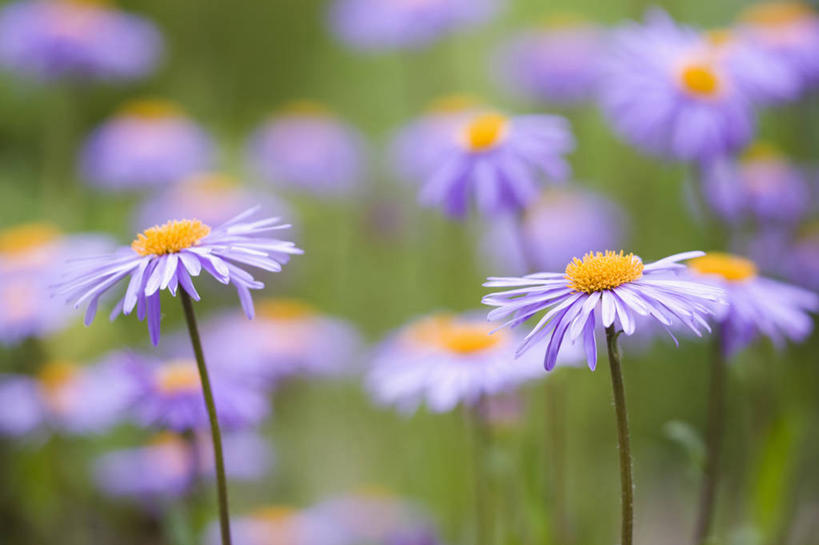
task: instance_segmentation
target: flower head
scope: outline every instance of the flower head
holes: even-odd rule
[[[155,26],[142,18],[113,9],[101,3],[72,0],[36,0],[10,3],[0,11],[0,66],[35,78],[47,80],[62,78],[91,78],[105,80],[125,80],[139,78],[151,72],[158,62],[162,47],[161,37]]]
[[[244,545],[267,545],[272,544],[305,545],[327,544],[338,545],[347,545],[338,539],[336,529],[308,512],[281,505],[266,505],[232,520],[231,527],[233,542]],[[214,521],[205,533],[204,544],[209,545],[218,545],[222,543],[218,526]]]
[[[484,297],[483,303],[497,308],[489,313],[489,320],[508,319],[501,327],[520,325],[543,310],[547,311],[534,327],[517,350],[518,357],[540,342],[546,343],[544,366],[548,371],[554,367],[560,347],[566,342],[582,341],[590,369],[595,369],[597,358],[595,329],[598,322],[607,328],[611,326],[620,327],[626,335],[634,334],[639,316],[650,317],[668,329],[677,320],[699,336],[702,328],[711,331],[703,316],[714,313],[715,303],[721,302],[724,293],[721,288],[698,282],[675,278],[673,273],[686,269],[679,261],[704,255],[701,251],[676,254],[646,265],[636,255],[607,251],[585,254],[582,259],[575,258],[568,264],[564,273],[538,273],[519,278],[489,278],[484,285],[488,287],[510,287],[515,289],[490,294]]]
[[[192,299],[199,301],[199,296],[191,280],[204,270],[222,284],[234,284],[246,315],[252,319],[254,312],[250,291],[265,286],[242,267],[250,266],[277,273],[289,259],[290,255],[303,253],[293,243],[266,237],[267,233],[290,226],[278,224],[276,218],[248,221],[256,210],[251,209],[214,228],[195,219],[175,220],[151,228],[138,235],[131,246],[115,254],[87,260],[72,277],[57,287],[57,293],[65,295],[75,308],[87,302],[85,322],[88,326],[95,316],[100,296],[127,278],[128,284],[126,291],[111,313],[112,319],[121,313],[126,315],[136,309],[139,320],[147,319],[151,342],[156,345],[160,335],[160,292],[167,289],[174,297],[180,286]]]
[[[251,169],[263,178],[280,187],[326,196],[343,196],[362,184],[365,176],[365,141],[358,131],[319,105],[308,102],[297,102],[287,107],[280,113],[268,120],[254,132],[248,143],[247,156]]]
[[[490,214],[523,208],[537,196],[539,183],[543,179],[563,180],[570,174],[570,168],[564,156],[574,148],[574,141],[566,120],[560,116],[532,115],[509,117],[498,112],[484,110],[465,117],[436,152],[437,162],[426,178],[419,197],[422,204],[442,207],[447,214],[460,218],[468,212],[473,194],[478,209],[483,213]]]
[[[679,160],[704,160],[737,150],[746,144],[753,134],[754,120],[750,99],[731,76],[731,72],[697,31],[679,26],[663,12],[653,11],[644,25],[632,24],[618,31],[615,35],[601,77],[601,95],[602,107],[610,123],[623,138],[646,152]]]
[[[93,131],[84,144],[80,158],[80,168],[83,178],[96,187],[118,191],[161,187],[177,182],[190,175],[208,168],[213,162],[214,146],[206,132],[174,105],[165,101],[143,100],[127,104],[120,113]]]
[[[379,403],[394,405],[405,411],[413,411],[423,402],[434,412],[445,412],[453,409],[460,403],[475,405],[484,397],[513,389],[523,382],[544,375],[537,358],[528,358],[518,366],[510,362],[515,346],[520,339],[508,332],[491,335],[491,326],[482,319],[472,315],[458,316],[446,314],[435,314],[412,322],[385,342],[377,354],[367,379],[369,390]],[[565,352],[562,360],[571,363],[579,358],[572,352]]]
[[[767,337],[780,346],[786,338],[796,341],[804,340],[812,331],[813,321],[808,313],[819,311],[819,296],[812,292],[770,279],[759,276],[754,262],[741,256],[715,252],[688,261],[688,267],[691,277],[717,286],[725,290],[728,306],[720,309],[715,318],[722,326],[723,348],[729,356],[762,335]]]

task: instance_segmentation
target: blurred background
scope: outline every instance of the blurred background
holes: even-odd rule
[[[475,544],[475,496],[488,496],[499,543],[614,543],[619,517],[616,437],[607,369],[563,368],[509,388],[486,419],[493,440],[477,458],[468,408],[406,413],[372,399],[365,377],[381,342],[413,319],[437,312],[480,312],[484,277],[526,272],[506,233],[507,219],[471,213],[463,222],[418,204],[418,182],[407,176],[406,157],[430,144],[424,133],[398,132],[419,118],[481,104],[512,114],[544,113],[566,116],[576,141],[569,195],[548,195],[525,220],[537,239],[540,221],[555,240],[555,262],[539,266],[561,272],[569,258],[590,249],[572,241],[579,231],[593,244],[635,252],[649,262],[680,251],[725,249],[771,256],[789,255],[795,237],[804,235],[814,260],[786,269],[758,262],[761,270],[816,289],[815,189],[819,104],[814,90],[758,109],[757,135],[798,168],[806,184],[798,220],[768,231],[747,220],[727,221],[695,195],[702,168],[646,155],[617,136],[596,104],[593,89],[563,96],[516,79],[508,44],[526,32],[580,29],[596,36],[590,52],[579,43],[552,54],[574,68],[607,52],[600,36],[629,20],[642,20],[648,1],[467,1],[463,21],[437,25],[429,14],[403,24],[394,13],[365,7],[346,17],[342,1],[310,0],[174,2],[138,0],[114,3],[58,2],[66,9],[120,10],[139,20],[98,22],[90,14],[21,14],[32,2],[0,3],[0,249],[2,258],[0,378],[0,541],[4,544],[79,543],[156,544],[212,543],[215,498],[208,462],[174,450],[173,441],[208,444],[195,429],[170,437],[161,425],[146,425],[113,400],[120,378],[92,377],[89,390],[63,391],[84,369],[105,367],[113,359],[172,360],[188,349],[177,302],[164,294],[163,340],[151,348],[144,325],[131,316],[83,327],[81,314],[49,295],[62,261],[130,242],[150,225],[192,215],[218,223],[256,203],[294,226],[285,236],[306,250],[279,273],[259,275],[267,287],[254,295],[270,328],[256,332],[268,354],[286,368],[262,389],[265,405],[238,434],[230,494],[234,519],[262,520],[279,529],[252,543],[337,543],[343,527],[351,544]],[[780,350],[764,339],[733,358],[729,372],[724,461],[714,544],[817,544],[819,512],[819,373],[816,337]],[[690,543],[702,468],[709,344],[706,340],[646,338],[624,343],[626,380],[636,465],[636,541],[657,544]],[[238,307],[234,292],[202,278],[198,311],[210,360],[244,358],[229,332]],[[677,0],[656,4],[676,20],[700,29],[726,29],[751,2]],[[51,30],[65,42],[25,47],[24,40],[46,40]],[[367,24],[368,16],[391,19],[388,25]],[[304,526],[333,527],[327,536]],[[203,467],[189,483],[189,464]],[[413,35],[401,25],[421,25]]]

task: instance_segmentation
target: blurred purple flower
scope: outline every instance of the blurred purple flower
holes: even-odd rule
[[[335,35],[347,45],[358,50],[375,51],[421,47],[461,28],[484,22],[496,12],[500,0],[334,0],[329,11],[329,24]]]
[[[306,512],[287,507],[273,505],[260,508],[244,516],[231,518],[231,536],[233,545],[348,545],[338,538],[336,529]],[[206,530],[203,542],[206,545],[221,545],[218,523],[214,522]]]
[[[154,188],[171,184],[211,166],[214,154],[214,146],[210,138],[201,127],[187,117],[174,105],[161,101],[138,101],[127,105],[120,113],[96,129],[85,142],[80,158],[81,175],[91,184],[97,187],[116,191]]]
[[[794,341],[803,341],[813,329],[813,321],[808,312],[819,312],[819,296],[806,290],[757,275],[756,265],[748,259],[730,254],[710,253],[689,261],[688,266],[691,278],[711,284],[725,290],[728,306],[721,308],[716,315],[716,321],[722,325],[723,349],[729,356],[744,347],[761,335],[769,338],[778,346],[783,345],[785,337]]]
[[[6,5],[0,12],[0,66],[27,76],[45,80],[64,78],[78,79],[126,80],[144,77],[155,69],[161,55],[162,45],[161,36],[155,26],[144,19],[95,2],[63,0],[48,1],[35,0],[16,2]]]
[[[560,116],[544,115],[530,115],[507,117],[496,112],[484,111],[470,116],[461,123],[436,153],[437,163],[427,176],[418,198],[425,206],[440,206],[449,215],[460,218],[466,215],[470,207],[470,200],[473,194],[479,211],[485,214],[495,214],[524,207],[536,197],[540,183],[545,178],[561,181],[570,175],[570,167],[564,156],[574,149],[574,140],[566,120]]]
[[[355,358],[361,347],[361,339],[355,328],[348,322],[323,314],[303,301],[288,299],[269,299],[257,302],[257,316],[251,323],[234,313],[227,314],[205,324],[203,328],[205,347],[209,355],[210,364],[214,370],[221,370],[253,384],[274,385],[280,381],[296,377],[325,377],[349,374],[354,370]]]
[[[575,256],[584,253],[588,248],[605,247],[617,247],[622,245],[626,223],[626,212],[615,203],[600,195],[585,190],[561,188],[549,188],[543,192],[541,198],[524,210],[522,219],[512,215],[498,219],[487,226],[482,243],[482,252],[488,262],[503,274],[526,274],[532,268],[539,270],[552,270],[561,268]]]
[[[157,436],[146,446],[109,452],[95,460],[94,467],[95,480],[100,489],[112,497],[126,497],[152,502],[159,498],[173,498],[189,493],[197,479],[204,476],[210,477],[213,473],[213,455],[209,436],[200,434],[190,439],[170,432],[163,432]],[[258,435],[250,432],[228,433],[224,438],[224,443],[227,477],[234,480],[254,481],[261,477],[269,470],[272,460],[272,449],[268,442]]]
[[[514,349],[521,339],[508,332],[491,333],[492,327],[482,317],[474,315],[455,316],[447,314],[436,314],[414,321],[386,340],[378,350],[367,378],[368,389],[379,404],[392,405],[405,412],[414,412],[423,402],[433,412],[449,412],[460,403],[475,405],[484,397],[512,390],[525,381],[545,376],[538,357],[529,357],[514,362]],[[571,364],[582,360],[582,354],[568,346],[561,355],[561,363]]]
[[[354,128],[328,112],[321,106],[305,102],[297,102],[264,123],[254,132],[249,141],[247,151],[247,159],[252,171],[276,186],[331,197],[344,196],[361,186],[366,176],[366,147],[362,135]]]
[[[56,304],[50,294],[50,287],[61,279],[61,266],[65,261],[78,255],[99,254],[109,251],[113,244],[107,237],[90,234],[80,234],[70,235],[62,233],[54,226],[44,223],[29,223],[0,229],[0,343],[13,345],[30,336],[42,337],[60,330],[70,323],[72,312],[67,306]]]
[[[616,132],[628,142],[646,152],[678,160],[706,160],[741,149],[752,137],[754,130],[754,116],[749,97],[731,76],[731,70],[722,63],[702,35],[693,29],[678,25],[664,12],[656,10],[649,12],[645,24],[630,23],[615,33],[601,75],[601,107]]]
[[[710,207],[723,219],[730,222],[738,222],[750,216],[762,224],[769,222],[795,224],[805,215],[811,202],[810,187],[803,171],[769,146],[759,144],[751,147],[740,159],[729,157],[715,159],[704,166],[703,177],[703,192]]]
[[[802,229],[796,237],[789,249],[787,258],[785,262],[785,275],[794,282],[819,292],[819,223],[815,222]]]
[[[127,278],[128,286],[125,294],[111,312],[111,320],[120,314],[130,314],[135,308],[140,321],[147,317],[150,339],[155,346],[159,342],[161,317],[160,292],[167,289],[174,297],[180,287],[197,302],[200,298],[191,280],[204,270],[222,284],[232,283],[236,289],[243,309],[248,318],[253,318],[253,305],[250,291],[265,287],[241,266],[249,266],[272,272],[280,271],[291,255],[303,253],[293,243],[268,237],[270,232],[290,227],[277,223],[277,218],[248,219],[256,213],[256,209],[251,209],[212,229],[198,220],[175,220],[147,229],[131,245],[113,254],[87,260],[69,279],[57,287],[57,293],[65,296],[75,309],[87,302],[84,324],[89,325],[96,314],[99,298],[110,289]]]
[[[603,31],[594,25],[578,21],[572,21],[567,24],[562,23],[529,30],[513,37],[501,45],[492,64],[492,71],[499,83],[512,94],[549,104],[568,105],[575,104],[591,99],[595,95],[600,72],[600,61],[605,45]]]

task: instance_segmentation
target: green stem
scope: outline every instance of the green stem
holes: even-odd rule
[[[630,442],[630,437],[624,385],[621,364],[621,358],[617,341],[618,334],[612,325],[606,328],[607,346],[610,365],[612,385],[618,431],[619,453],[621,481],[622,530],[621,545],[633,545],[633,489],[632,460]]]
[[[696,545],[706,544],[710,534],[716,503],[716,494],[720,476],[721,439],[723,433],[725,413],[726,361],[724,351],[723,332],[717,328],[714,332],[714,347],[710,371],[710,379],[708,405],[708,418],[706,436],[706,454],[703,483],[701,492],[698,516],[694,539]]]
[[[552,376],[546,382],[546,393],[549,412],[546,419],[548,423],[547,437],[552,471],[552,487],[551,496],[553,504],[554,519],[553,524],[553,544],[568,545],[570,541],[569,532],[568,515],[566,507],[566,457],[565,400],[564,389],[566,384],[562,381],[557,381],[558,376]]]
[[[490,431],[484,417],[483,411],[485,407],[483,398],[475,407],[466,407],[468,420],[471,420],[471,424],[473,439],[473,450],[475,510],[476,545],[489,545],[493,543],[494,521],[493,507],[490,501],[491,490],[490,477],[487,471],[487,456],[491,443]]]
[[[202,386],[203,395],[209,418],[214,452],[214,458],[216,474],[221,536],[223,545],[231,545],[231,538],[226,475],[221,435],[210,380],[205,362],[201,341],[191,298],[184,290],[180,290],[180,295],[193,348]]]

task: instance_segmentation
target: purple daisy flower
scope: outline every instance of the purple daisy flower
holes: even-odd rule
[[[819,291],[819,223],[815,222],[801,230],[790,246],[789,255],[785,262],[785,273],[788,278],[797,283],[815,290]]]
[[[299,102],[267,121],[253,133],[248,144],[247,156],[251,170],[264,179],[280,187],[303,191],[322,196],[342,196],[352,191],[362,183],[366,175],[365,143],[361,134],[354,128],[333,115],[320,105]]]
[[[547,310],[516,351],[518,358],[539,342],[546,342],[544,365],[548,371],[554,368],[560,348],[566,342],[583,342],[589,368],[594,370],[597,363],[596,326],[599,322],[604,328],[619,327],[629,337],[635,332],[638,316],[649,316],[667,328],[677,321],[701,336],[701,328],[711,331],[704,316],[715,313],[715,305],[722,302],[725,290],[704,283],[675,278],[674,274],[686,269],[679,261],[705,255],[697,251],[676,254],[646,265],[636,255],[608,252],[587,253],[582,260],[576,258],[568,264],[564,273],[538,273],[522,277],[488,278],[485,287],[509,287],[515,289],[489,294],[483,298],[483,303],[497,308],[489,313],[489,320],[510,318],[502,327],[520,325],[541,311]]]
[[[0,11],[0,66],[36,78],[46,80],[62,78],[92,78],[104,80],[125,80],[143,77],[154,70],[162,50],[161,36],[153,24],[142,18],[115,10],[99,3],[66,0],[50,1],[36,0],[10,3]]]
[[[754,117],[750,100],[700,33],[691,28],[679,26],[662,11],[653,10],[644,25],[632,23],[616,32],[609,47],[610,53],[602,69],[601,84],[601,105],[611,125],[619,135],[632,144],[648,153],[680,160],[704,160],[736,151],[748,143],[754,133]]]
[[[117,191],[152,188],[177,182],[187,176],[209,168],[213,162],[214,146],[210,138],[202,128],[182,113],[175,105],[161,101],[138,101],[129,104],[116,116],[99,127],[88,137],[80,156],[81,175],[91,184],[97,187]]]
[[[705,198],[712,209],[726,221],[737,222],[751,216],[762,224],[770,222],[793,224],[798,222],[809,209],[811,198],[809,184],[803,171],[770,146],[758,144],[753,146],[740,158],[719,158],[705,165],[702,179]]]
[[[231,177],[216,173],[195,174],[167,187],[162,191],[152,194],[137,209],[135,226],[160,224],[170,217],[194,217],[210,225],[219,225],[245,210],[258,205],[280,217],[292,218],[295,214],[289,205],[275,197],[247,188]]]
[[[54,226],[44,223],[28,223],[0,229],[0,343],[14,345],[28,337],[43,337],[60,330],[69,324],[73,313],[67,306],[55,305],[50,295],[50,286],[59,280],[58,268],[68,258],[78,254],[101,253],[109,250],[114,243],[106,237],[89,234],[70,235],[62,233]]]
[[[299,545],[347,545],[337,537],[336,530],[321,519],[305,511],[301,511],[288,507],[276,505],[269,505],[232,520],[232,542],[236,545],[265,545],[276,544]],[[214,523],[207,529],[203,542],[207,545],[220,545],[219,527]]]
[[[455,217],[466,216],[472,194],[481,213],[490,214],[523,208],[537,196],[539,183],[544,177],[560,181],[570,176],[570,167],[564,156],[574,148],[574,140],[566,120],[560,116],[544,115],[530,115],[507,117],[496,112],[485,111],[471,115],[461,123],[437,153],[439,160],[426,179],[419,197],[421,203],[428,206],[440,206],[448,214]]]
[[[545,376],[538,358],[529,357],[519,364],[512,363],[515,346],[521,339],[509,332],[490,336],[491,328],[481,317],[471,315],[457,316],[437,314],[414,321],[386,341],[377,353],[367,378],[368,389],[379,404],[393,405],[406,412],[414,412],[423,402],[434,412],[452,411],[458,404],[475,405],[483,398],[513,389],[525,381]],[[561,362],[572,363],[582,360],[582,354],[567,345],[561,356]]]
[[[540,198],[524,210],[522,217],[512,216],[500,218],[487,227],[482,244],[482,250],[488,261],[505,274],[525,274],[531,266],[540,270],[555,270],[590,247],[616,247],[622,245],[626,228],[626,213],[621,207],[601,195],[585,190],[562,188],[549,188],[543,192]]]
[[[293,299],[268,299],[256,303],[256,318],[250,323],[233,313],[220,317],[206,324],[203,328],[206,348],[211,357],[213,367],[249,381],[253,384],[274,385],[286,379],[297,377],[328,377],[348,374],[354,370],[353,365],[362,343],[359,334],[352,325],[340,319],[323,314],[305,302]]]
[[[819,79],[819,57],[815,54],[819,46],[819,15],[806,3],[795,1],[784,1],[782,2],[766,2],[755,4],[747,8],[740,16],[739,27],[752,40],[773,54],[800,76],[804,86],[814,85]]]
[[[129,371],[134,363],[128,354],[113,353],[95,365],[81,366],[68,362],[59,361],[46,364],[36,377],[17,375],[5,375],[0,380],[0,404],[8,408],[0,413],[0,434],[15,435],[25,435],[40,430],[78,435],[102,433],[128,418],[130,408],[139,387]]]
[[[142,386],[132,408],[137,420],[145,426],[167,428],[177,432],[205,429],[208,424],[208,413],[202,399],[202,386],[196,363],[193,359],[175,359],[140,367],[136,372]],[[237,429],[260,423],[269,414],[270,406],[266,395],[259,389],[236,379],[235,375],[227,373],[225,369],[212,367],[211,372],[213,393],[218,410],[219,423],[228,428]]]
[[[138,236],[131,246],[111,255],[88,259],[71,278],[57,287],[57,293],[65,295],[75,308],[87,302],[85,321],[87,326],[94,320],[100,296],[128,277],[128,286],[124,296],[116,305],[111,314],[112,319],[120,314],[129,314],[135,309],[140,320],[147,318],[149,334],[154,346],[159,342],[161,317],[160,292],[166,289],[175,297],[179,286],[195,301],[200,299],[191,279],[205,271],[222,284],[234,284],[246,315],[252,319],[254,312],[250,290],[265,287],[241,266],[250,266],[273,272],[279,272],[291,255],[304,253],[292,243],[264,236],[273,231],[288,228],[289,225],[277,224],[276,217],[250,221],[257,209],[251,209],[212,229],[202,221],[190,219],[168,221],[163,225],[150,228]]]
[[[688,268],[692,278],[718,286],[725,291],[728,306],[720,309],[715,318],[722,328],[723,348],[726,354],[730,356],[762,335],[771,339],[777,346],[781,346],[786,338],[796,341],[803,341],[813,330],[813,321],[808,312],[819,311],[819,296],[812,292],[770,279],[758,276],[756,265],[750,260],[736,255],[713,252],[688,261]]]
[[[605,43],[602,30],[597,26],[579,21],[571,21],[567,23],[529,30],[514,37],[501,45],[492,64],[493,72],[501,85],[513,94],[550,104],[571,105],[591,99],[596,92],[600,71],[600,59]]]
[[[358,50],[373,51],[421,47],[458,29],[485,21],[496,11],[498,0],[335,0],[329,10],[329,21],[331,29],[340,40],[349,46]]]
[[[99,488],[108,495],[114,497],[124,497],[153,502],[157,497],[172,498],[188,494],[199,476],[211,476],[213,472],[213,461],[209,437],[196,436],[192,442],[182,436],[169,432],[163,432],[151,440],[147,446],[108,452],[94,462],[94,478]],[[269,470],[272,458],[272,449],[268,442],[255,433],[241,432],[225,435],[224,442],[227,476],[234,480],[253,481],[263,476]]]

